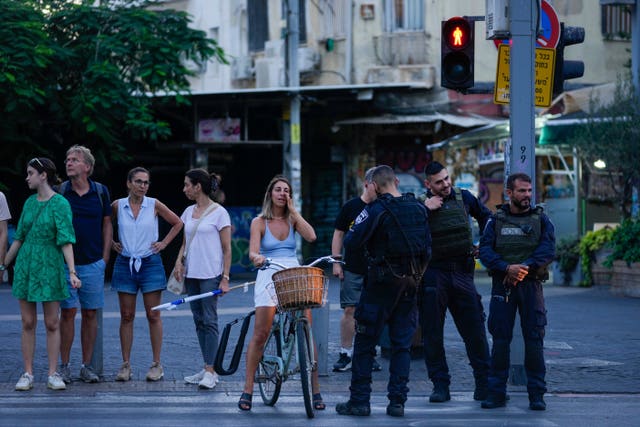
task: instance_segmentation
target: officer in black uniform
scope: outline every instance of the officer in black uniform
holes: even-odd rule
[[[474,399],[482,401],[487,398],[487,384],[490,359],[485,327],[485,315],[480,296],[474,284],[474,277],[476,249],[473,244],[469,216],[476,219],[482,231],[492,213],[469,191],[452,187],[451,179],[446,168],[435,160],[425,168],[427,193],[420,197],[429,211],[429,223],[434,251],[427,270],[424,275],[419,300],[420,318],[427,371],[434,387],[429,402],[444,402],[450,400],[450,376],[445,354],[443,334],[445,316],[448,308],[464,342],[475,380]]]
[[[520,314],[525,350],[524,364],[527,377],[527,388],[531,410],[546,410],[546,405],[542,397],[546,391],[545,375],[546,371],[543,352],[543,340],[547,321],[541,282],[549,277],[547,267],[555,257],[555,237],[553,225],[540,207],[531,208],[532,190],[531,179],[527,174],[518,173],[508,176],[506,193],[511,202],[500,206],[485,228],[480,245],[480,259],[492,275],[492,292],[488,328],[493,338],[492,358],[489,375],[489,396],[480,406],[488,409],[506,406],[506,386],[510,364],[509,353],[516,311]]]
[[[370,414],[371,375],[376,345],[384,326],[388,325],[391,343],[390,376],[387,389],[389,402],[387,414],[393,416],[403,416],[408,387],[410,364],[410,350],[413,336],[417,327],[417,290],[431,254],[430,236],[426,208],[411,193],[403,195],[397,189],[398,180],[389,166],[379,166],[373,171],[372,179],[378,198],[367,206],[357,218],[353,227],[345,236],[344,244],[348,251],[364,247],[367,253],[368,265],[367,278],[355,311],[356,329],[349,400],[336,406],[337,414],[366,416]]]

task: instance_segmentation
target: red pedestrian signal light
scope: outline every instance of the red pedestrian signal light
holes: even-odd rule
[[[460,91],[473,87],[474,83],[474,21],[461,17],[455,17],[442,22],[441,45],[441,86],[447,88],[454,89]]]
[[[443,36],[446,34],[446,42],[449,48],[456,50],[462,49],[466,47],[470,39],[470,26],[468,22],[461,18],[453,18],[445,22],[445,26]]]

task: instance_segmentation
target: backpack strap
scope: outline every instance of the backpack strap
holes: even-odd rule
[[[103,184],[94,181],[96,187],[96,191],[99,198],[100,204],[102,210],[104,207],[104,198],[106,190]],[[64,195],[68,190],[70,186],[70,182],[71,181],[67,180],[58,185],[56,190],[59,194]]]

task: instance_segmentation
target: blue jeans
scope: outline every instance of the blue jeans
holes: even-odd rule
[[[61,301],[60,307],[63,309],[77,308],[79,304],[81,309],[97,310],[104,307],[104,282],[106,265],[103,259],[101,258],[94,263],[83,265],[76,265],[75,268],[77,273],[77,277],[81,280],[82,286],[77,289],[72,287],[67,280],[70,296],[67,300]],[[69,272],[68,267],[65,264],[65,273],[68,278]]]
[[[143,294],[166,289],[166,277],[160,254],[153,254],[141,260],[141,265],[138,272],[130,266],[130,259],[121,255],[117,256],[114,267],[111,284],[113,289],[119,292],[136,295],[139,289]]]
[[[460,334],[464,341],[467,355],[473,370],[476,386],[486,387],[490,361],[488,345],[485,328],[485,316],[480,296],[477,291],[473,279],[473,271],[447,271],[429,266],[424,275],[419,303],[421,323],[426,364],[430,380],[434,383],[450,384],[450,376],[445,354],[443,333],[446,313],[448,309]]]
[[[213,366],[215,357],[217,353],[219,336],[217,305],[217,297],[214,296],[190,302],[190,306],[192,313],[198,340],[205,365],[209,366]],[[188,296],[195,295],[212,291],[218,289],[222,276],[209,279],[201,279],[185,278],[185,284]]]
[[[545,376],[546,372],[543,350],[543,342],[547,321],[541,282],[529,280],[519,283],[516,287],[512,287],[508,302],[505,301],[505,289],[503,283],[503,275],[493,276],[492,294],[488,324],[488,328],[493,338],[493,343],[491,365],[489,373],[489,393],[504,395],[510,366],[510,344],[512,339],[516,310],[519,312],[525,349],[525,358],[524,363],[527,380],[527,390],[530,395],[544,394],[546,390]]]

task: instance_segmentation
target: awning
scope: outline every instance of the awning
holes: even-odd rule
[[[386,114],[377,116],[373,116],[342,120],[335,122],[336,126],[346,125],[370,124],[373,125],[389,125],[419,123],[431,123],[439,120],[454,125],[462,127],[470,127],[490,125],[494,125],[502,121],[480,116],[470,116],[439,113],[431,114],[405,115]]]
[[[613,103],[616,89],[616,83],[605,84],[578,89],[564,92],[554,99],[549,107],[542,111],[539,115],[543,115],[549,112],[559,110],[564,114],[569,114],[582,111],[587,113],[591,112],[591,104],[593,100],[599,105],[605,106]]]
[[[499,120],[481,127],[465,132],[456,135],[434,144],[431,144],[426,147],[427,151],[433,151],[444,147],[450,144],[456,148],[461,148],[473,146],[485,141],[504,139],[510,137],[510,124],[509,120]],[[547,120],[544,118],[536,118],[535,123],[536,134],[537,136]]]

